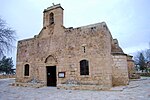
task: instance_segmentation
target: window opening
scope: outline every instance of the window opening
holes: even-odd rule
[[[24,70],[24,76],[29,76],[29,64],[26,64]]]
[[[80,63],[80,75],[89,75],[89,62],[86,60],[81,60]]]

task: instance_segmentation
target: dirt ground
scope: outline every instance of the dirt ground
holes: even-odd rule
[[[16,80],[12,79],[0,79],[0,100],[150,100],[150,77],[142,77],[142,78],[138,80],[130,81],[130,84],[127,86],[115,87],[113,88],[109,91],[99,91],[81,90],[70,90],[58,89],[55,87],[44,87],[40,88],[24,87],[18,87],[10,86],[9,84],[14,82]]]

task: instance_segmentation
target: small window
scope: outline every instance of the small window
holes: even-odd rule
[[[24,67],[24,76],[29,76],[29,64],[26,64]]]
[[[54,24],[54,14],[52,13],[50,13],[50,25]]]
[[[81,60],[80,63],[80,75],[89,75],[89,62],[86,60]]]

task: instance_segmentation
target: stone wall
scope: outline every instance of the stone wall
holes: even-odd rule
[[[0,79],[11,78],[16,78],[16,75],[0,75]]]
[[[18,42],[17,55],[16,71],[16,81],[19,82],[26,82],[32,79],[32,77],[34,73],[33,68],[34,70],[34,63],[33,63],[36,58],[34,56],[36,52],[35,53],[34,38],[30,39],[28,39],[21,41]],[[30,67],[29,72],[30,73],[29,76],[24,76],[24,68],[25,64],[29,64]]]
[[[129,77],[130,79],[134,78],[134,77],[136,73],[135,67],[134,60],[132,60],[132,56],[128,55],[127,56],[128,71]]]
[[[66,70],[62,67],[58,66],[60,71],[66,71],[66,79],[59,79],[58,84],[61,84],[66,83],[73,80],[73,82],[80,84],[87,85],[95,85],[93,84],[102,85],[107,87],[111,87],[112,86],[111,79],[112,69],[110,65],[111,65],[111,58],[110,51],[111,50],[110,39],[111,37],[108,31],[105,27],[102,27],[106,24],[104,23],[100,23],[102,24],[96,24],[88,26],[72,29],[66,29],[66,40],[67,42],[66,47],[67,47],[65,56],[61,56],[60,59],[64,59],[60,63],[61,66],[64,65]],[[84,76],[80,75],[80,67],[79,62],[84,59],[85,59],[89,61],[89,69],[90,71],[89,76]],[[84,53],[83,46],[85,46],[85,51]],[[106,63],[104,63],[108,61],[110,61],[110,62]]]
[[[113,86],[126,85],[128,84],[129,80],[128,74],[127,59],[127,55],[125,54],[116,53],[112,53],[113,57],[112,55],[113,59],[113,63],[114,61],[113,67],[113,71],[112,80]]]

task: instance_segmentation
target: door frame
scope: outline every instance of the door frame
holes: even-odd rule
[[[48,72],[48,68],[53,67],[55,67],[56,73],[55,71],[56,76],[56,80],[55,84],[56,84],[54,87],[58,86],[57,85],[57,69],[56,65],[52,66],[48,66],[50,65],[46,66],[46,86],[50,86],[48,84],[48,75],[47,77]]]

